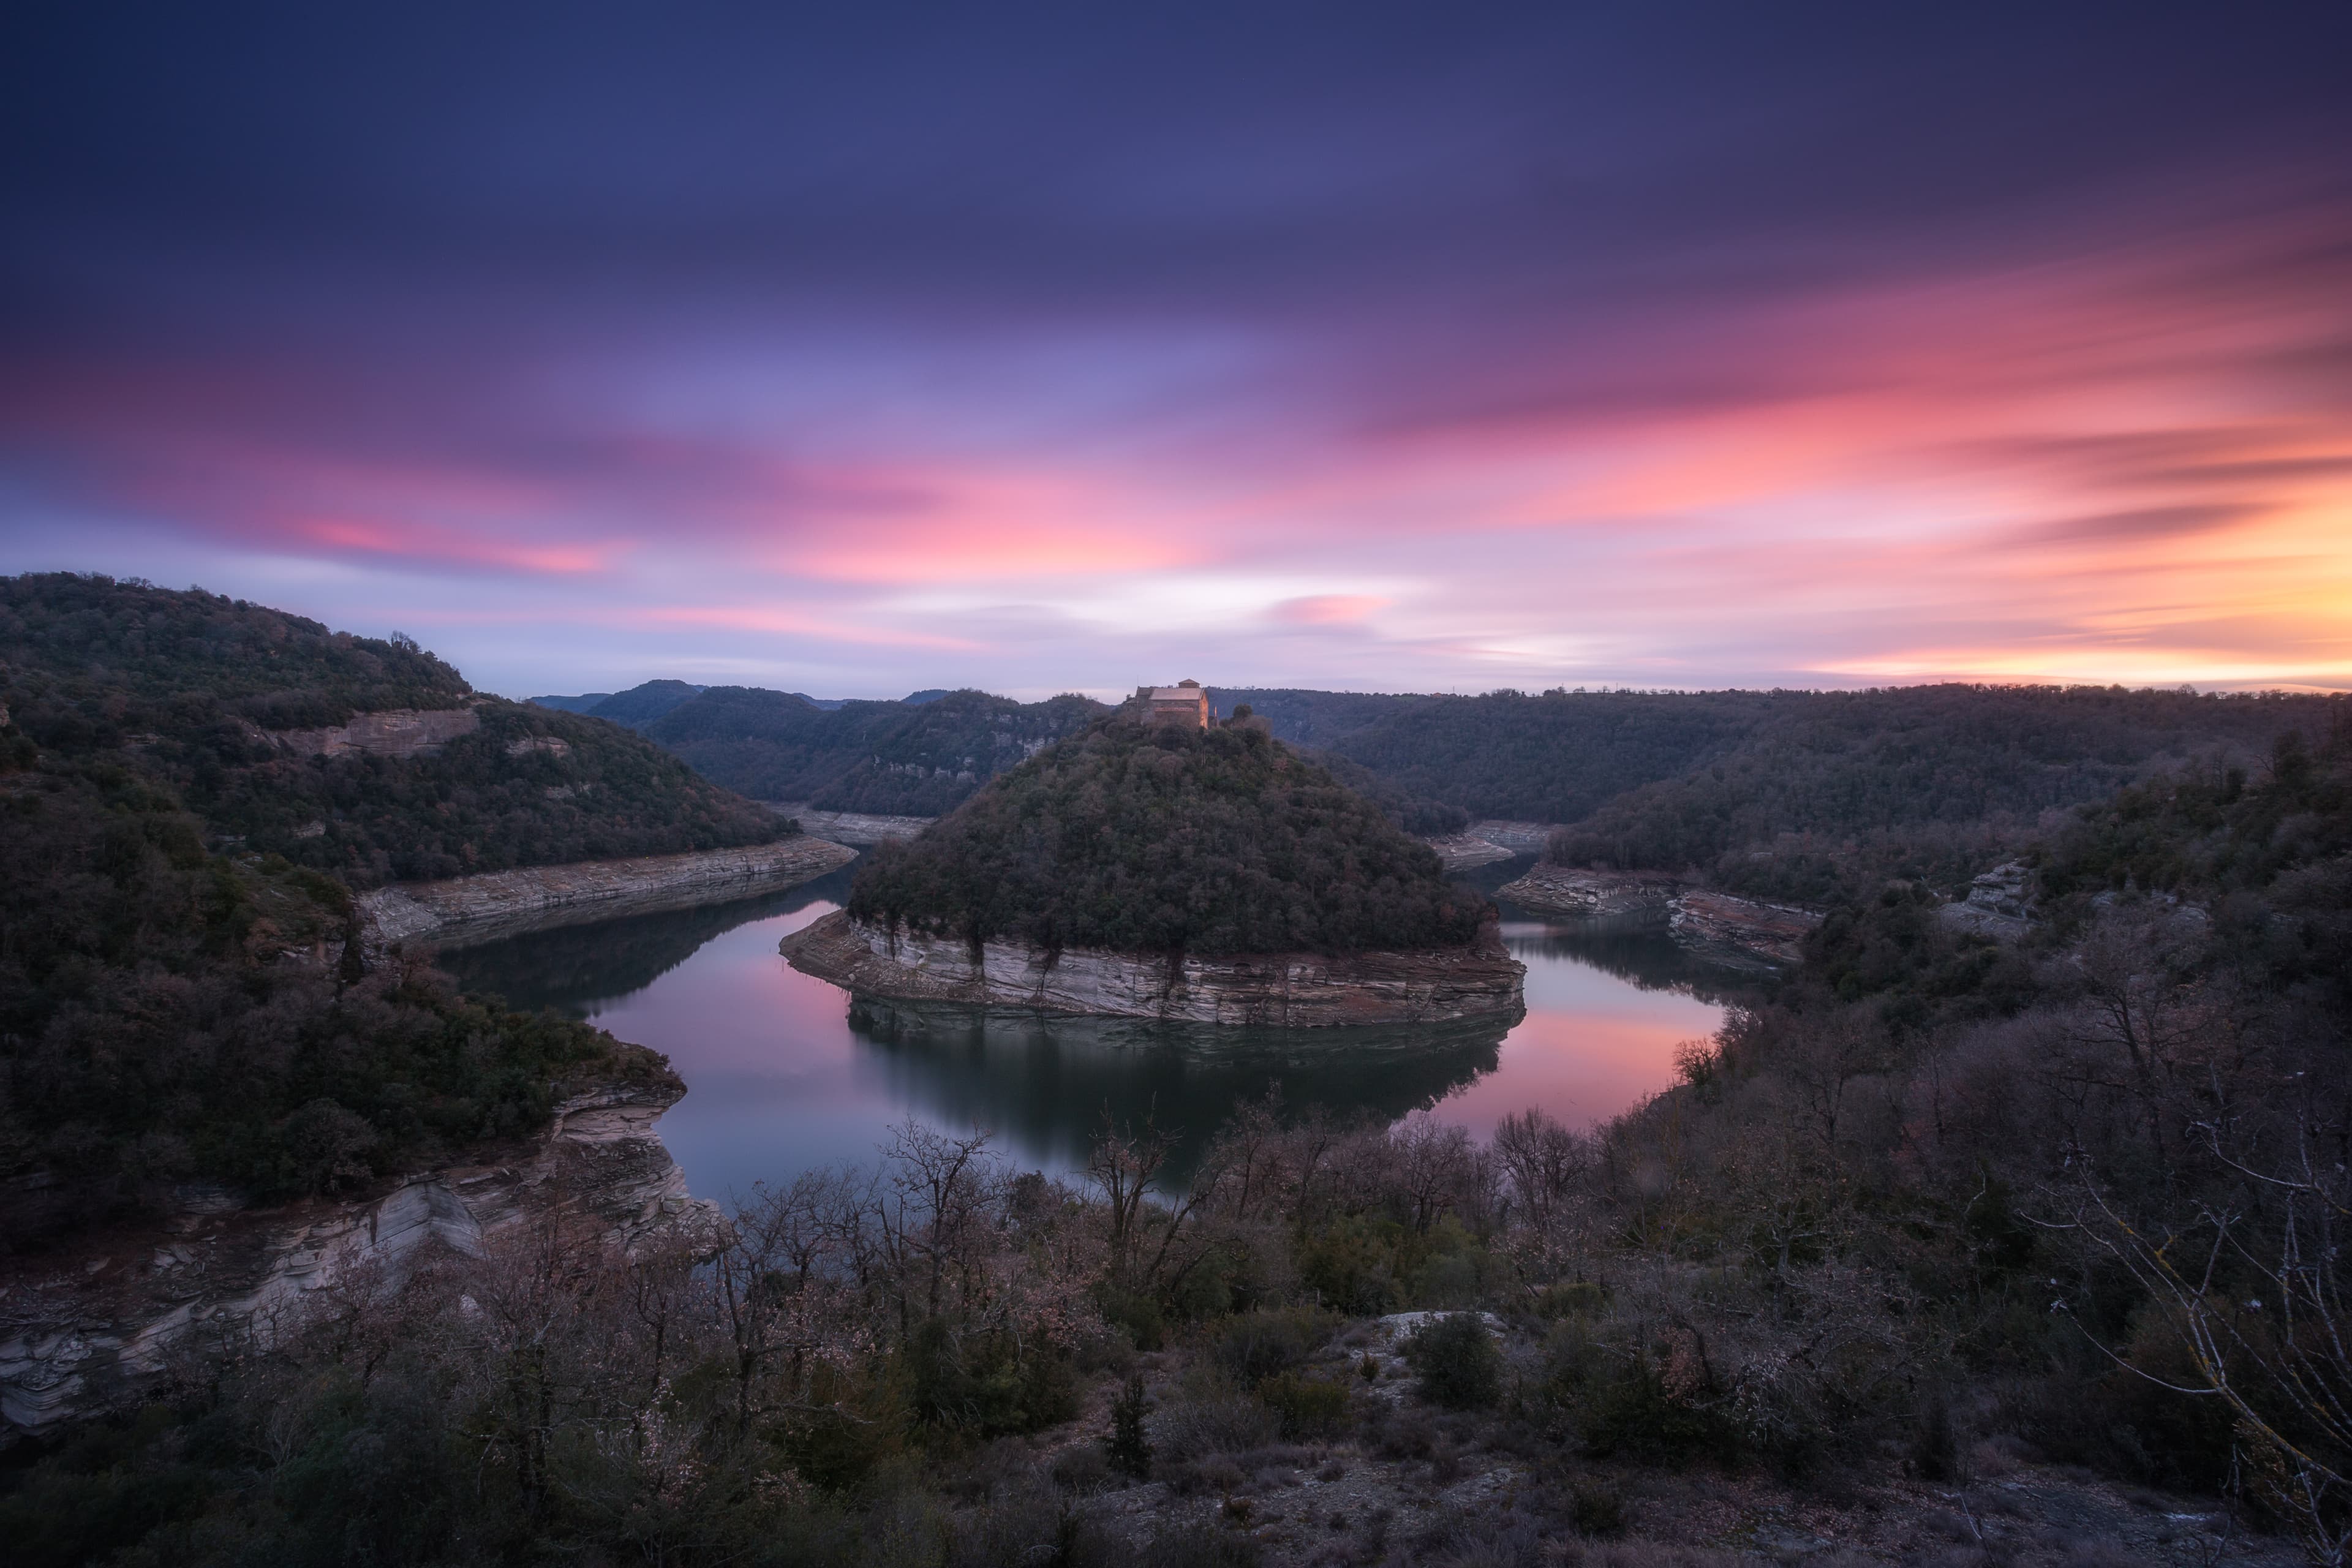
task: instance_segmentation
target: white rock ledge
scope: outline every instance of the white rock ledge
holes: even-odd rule
[[[1297,1027],[1427,1022],[1523,1013],[1524,966],[1509,956],[1490,927],[1473,946],[1458,949],[1367,952],[1334,957],[1301,952],[1169,959],[1076,948],[1052,954],[1024,943],[986,942],[976,964],[968,945],[955,940],[880,931],[836,911],[784,938],[779,948],[796,968],[861,994],[1075,1014],[1213,1024]]]
[[[707,1235],[720,1221],[715,1205],[692,1197],[654,1124],[684,1090],[672,1081],[598,1087],[562,1101],[534,1144],[514,1151],[508,1162],[416,1173],[377,1197],[352,1202],[315,1199],[266,1211],[189,1211],[163,1226],[101,1233],[60,1254],[17,1259],[0,1274],[0,1440],[46,1436],[72,1422],[138,1402],[188,1359],[297,1321],[307,1295],[354,1277],[394,1285],[436,1247],[475,1256],[489,1236],[558,1213],[591,1225],[626,1249],[659,1237]]]
[[[362,894],[358,900],[371,947],[379,949],[396,942],[423,938],[445,946],[469,945],[523,931],[714,902],[789,887],[836,869],[855,858],[854,848],[803,834],[770,844],[740,848],[529,868],[433,882],[398,884]]]

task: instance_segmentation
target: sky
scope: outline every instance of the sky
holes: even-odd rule
[[[374,635],[403,629],[508,695],[611,689],[658,676],[865,697],[966,684],[1027,697],[1175,680],[1394,690],[1883,685],[1943,679],[2352,689],[2352,9],[2338,4],[2093,5],[88,5],[26,0],[0,27],[0,572],[74,569],[205,586]]]

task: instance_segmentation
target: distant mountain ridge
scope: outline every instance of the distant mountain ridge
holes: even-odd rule
[[[1075,694],[1027,704],[974,690],[952,691],[919,703],[847,700],[822,709],[800,695],[744,687],[714,687],[644,726],[643,732],[718,783],[758,799],[805,801],[819,809],[896,816],[939,816],[953,808],[987,780],[1108,711],[1106,706]]]

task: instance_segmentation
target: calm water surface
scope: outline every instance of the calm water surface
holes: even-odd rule
[[[1506,1030],[1492,1024],[1338,1030],[1216,1029],[866,1002],[790,968],[776,951],[782,936],[840,907],[853,868],[764,899],[529,935],[444,955],[443,967],[523,1008],[552,1006],[668,1055],[689,1091],[660,1126],[696,1194],[718,1198],[836,1161],[870,1161],[890,1125],[911,1116],[950,1129],[984,1126],[1023,1163],[1057,1171],[1076,1167],[1106,1104],[1123,1121],[1150,1110],[1199,1142],[1240,1099],[1279,1082],[1286,1101],[1401,1116],[1423,1107],[1483,1136],[1504,1116],[1535,1104],[1576,1125],[1606,1120],[1672,1081],[1674,1047],[1717,1027],[1723,1010],[1709,978],[1662,937],[1594,937],[1548,925],[1505,905],[1505,942],[1528,968],[1525,1019]],[[1523,858],[1469,875],[1490,890],[1527,868]]]

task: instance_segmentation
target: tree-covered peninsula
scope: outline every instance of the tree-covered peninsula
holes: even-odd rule
[[[1489,907],[1479,894],[1446,884],[1436,854],[1399,829],[1379,808],[1248,721],[1204,729],[1144,724],[1123,711],[1004,773],[911,843],[880,847],[854,884],[848,912],[864,925],[982,943],[1003,938],[1042,949],[1213,955],[1307,952],[1325,954],[1467,946],[1475,941]]]

